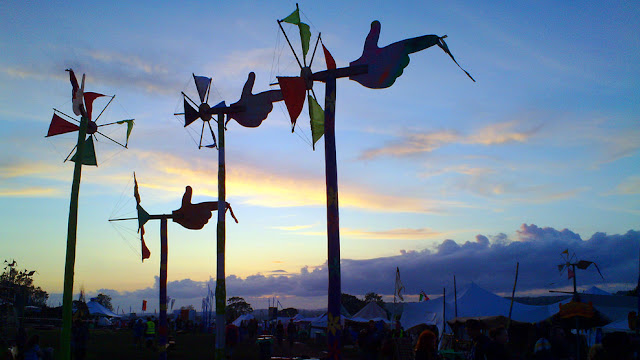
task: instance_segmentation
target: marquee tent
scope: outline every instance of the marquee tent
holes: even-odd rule
[[[459,292],[457,303],[457,317],[466,317],[495,316],[501,315],[508,317],[511,301],[484,289],[472,283]],[[456,318],[454,296],[449,295],[446,299],[439,297],[424,302],[414,303],[405,303],[400,321],[402,326],[407,329],[420,324],[436,325],[441,333],[443,324],[443,300],[445,305],[444,319],[448,321]],[[557,311],[557,305],[553,309],[547,306],[526,305],[514,302],[511,319],[521,322],[536,322],[544,320]]]
[[[386,323],[390,323],[386,311],[374,302],[370,302],[364,307],[350,318],[349,321],[360,322],[368,322],[372,320],[376,322],[379,321],[383,321]]]
[[[87,304],[87,306],[89,310],[90,315],[98,316],[103,317],[120,317],[120,315],[118,315],[105,307],[96,301],[91,300]]]

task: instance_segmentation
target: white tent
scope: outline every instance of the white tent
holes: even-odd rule
[[[234,325],[239,327],[241,325],[242,321],[254,319],[254,315],[252,314],[244,314],[242,315],[241,315],[233,321],[233,323]]]
[[[502,315],[508,318],[511,301],[484,289],[472,282],[471,284],[459,292],[457,302],[457,317],[466,317],[495,316]],[[400,321],[402,326],[407,329],[420,324],[427,324],[436,325],[441,333],[443,324],[443,299],[445,303],[445,310],[444,319],[448,321],[456,317],[454,296],[448,295],[446,299],[439,297],[424,302],[414,303],[405,303]],[[525,322],[536,322],[544,320],[553,314],[552,307],[544,306],[526,305],[514,302],[511,318],[516,321]]]
[[[368,322],[372,320],[376,322],[380,321],[384,321],[386,323],[391,323],[388,319],[387,312],[374,302],[370,302],[364,307],[350,318],[349,321],[360,322]]]
[[[583,292],[584,294],[601,295],[612,295],[612,294],[599,288],[595,286],[592,286],[592,287],[588,289]]]
[[[106,308],[102,305],[96,301],[91,300],[87,304],[88,309],[90,314],[95,316],[108,317],[120,317],[120,315],[118,315]]]

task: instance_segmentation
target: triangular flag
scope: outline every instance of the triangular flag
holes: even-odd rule
[[[134,125],[134,119],[128,119],[130,120],[125,120],[117,121],[117,124],[122,124],[126,123],[127,125],[127,130],[125,146],[126,148],[128,145],[128,141]]]
[[[87,92],[83,94],[86,110],[87,116],[89,120],[92,120],[92,105],[94,100],[99,97],[105,96],[105,95],[93,92]]]
[[[82,164],[84,165],[97,166],[97,162],[94,143],[93,140],[93,136],[89,136],[85,141],[82,157]],[[74,162],[77,161],[77,152],[70,160]]]
[[[291,118],[292,126],[292,132],[295,127],[296,121],[302,110],[304,104],[306,88],[306,81],[301,77],[278,77],[278,80],[284,100],[287,109]]]
[[[395,292],[398,297],[400,301],[403,301],[403,297],[401,294],[402,290],[404,290],[404,287],[401,281],[400,276],[399,267],[397,267],[396,277],[395,282]]]
[[[322,45],[326,63],[327,69],[336,69],[336,64],[334,59],[331,54],[326,48],[323,43]]]
[[[54,113],[48,132],[46,137],[67,133],[79,130],[79,126],[68,121],[62,118]]]
[[[306,54],[308,53],[311,35],[310,29],[309,25],[306,24],[301,22],[298,26],[301,39],[301,43],[303,51],[303,55],[306,59]]]
[[[186,127],[199,118],[199,114],[198,110],[194,109],[187,101],[188,100],[184,99],[184,108],[185,124],[184,126]]]
[[[203,103],[205,102],[206,95],[211,83],[212,79],[207,77],[193,75],[198,93],[202,104]]]
[[[303,50],[303,54],[305,57],[309,49],[310,38],[311,36],[310,29],[309,25],[301,22],[300,20],[299,9],[296,9],[295,11],[281,21],[284,22],[293,24],[298,26],[301,39],[302,48]]]
[[[298,25],[300,22],[299,9],[297,9],[288,16],[282,20],[280,21],[290,23],[296,25]]]
[[[569,267],[568,270],[568,279],[570,279],[575,277],[575,273],[572,267]]]
[[[565,254],[568,255],[569,254],[569,250],[567,249],[562,252],[561,253],[561,254]]]
[[[136,209],[137,207],[138,220],[139,226],[139,230],[143,229],[144,225],[149,221],[150,217],[149,213],[144,210],[140,204],[137,204]]]
[[[312,136],[313,148],[315,151],[315,143],[323,136],[324,132],[324,111],[317,102],[311,95],[308,95],[308,104]]]

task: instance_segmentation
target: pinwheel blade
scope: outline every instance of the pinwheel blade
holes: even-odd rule
[[[186,99],[184,99],[184,108],[185,124],[184,126],[186,127],[192,123],[199,118],[199,112],[195,109],[188,103]]]
[[[54,113],[48,132],[46,136],[47,137],[80,130],[79,129],[79,126],[70,122],[66,120]]]
[[[84,165],[97,166],[97,162],[94,143],[93,140],[93,136],[89,136],[86,140],[84,145],[82,157],[82,164]],[[77,161],[77,151],[70,160],[74,162]]]
[[[193,75],[197,90],[198,91],[201,102],[202,103],[206,102],[205,101],[207,92],[209,89],[212,79],[207,77]]]
[[[291,119],[293,129],[295,126],[296,121],[302,110],[304,104],[306,91],[306,82],[304,78],[300,77],[278,77],[278,82],[280,86],[283,98]]]

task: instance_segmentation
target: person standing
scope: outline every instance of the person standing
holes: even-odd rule
[[[147,319],[145,333],[146,342],[147,348],[151,348],[153,346],[155,339],[156,332],[155,329],[155,323],[150,316]]]
[[[470,354],[470,360],[487,360],[487,352],[489,347],[490,341],[488,337],[482,333],[482,323],[478,320],[474,319],[470,319],[466,321],[465,325],[468,336],[472,339],[472,348]]]
[[[435,360],[440,359],[436,346],[436,335],[430,330],[424,330],[420,335],[417,343],[415,347],[415,360]]]
[[[292,349],[296,334],[297,334],[297,330],[292,318],[290,320],[287,327],[287,335],[289,343],[289,348]]]

